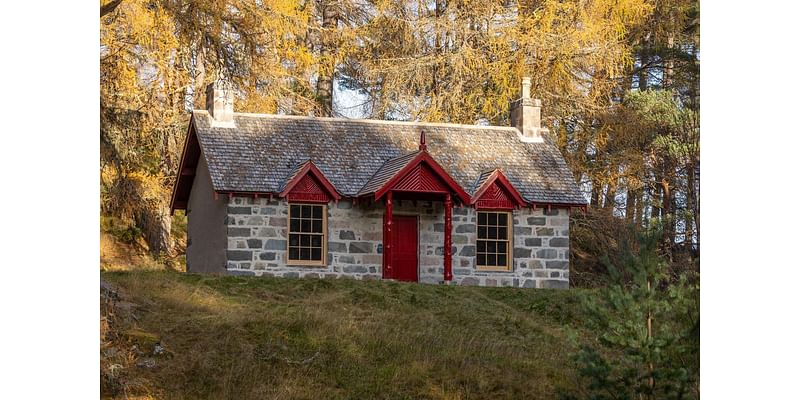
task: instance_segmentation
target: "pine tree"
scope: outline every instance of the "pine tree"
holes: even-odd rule
[[[648,230],[640,235],[637,244],[626,244],[627,256],[619,266],[607,261],[607,267],[615,283],[595,296],[586,296],[583,303],[589,318],[587,322],[594,332],[599,332],[594,344],[584,345],[576,355],[582,387],[574,392],[562,394],[564,399],[670,399],[699,398],[699,284],[690,284],[684,276],[672,282],[667,275],[666,262],[658,253],[662,235],[660,228]]]

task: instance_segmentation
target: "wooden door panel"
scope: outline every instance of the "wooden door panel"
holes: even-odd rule
[[[393,262],[395,279],[405,281],[417,281],[418,275],[418,229],[416,216],[393,216],[396,228],[393,240]]]

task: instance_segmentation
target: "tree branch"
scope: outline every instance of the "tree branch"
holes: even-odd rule
[[[100,16],[101,18],[110,13],[113,12],[122,1],[123,0],[114,0],[100,7]]]

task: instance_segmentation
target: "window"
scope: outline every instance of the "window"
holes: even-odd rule
[[[509,212],[488,212],[478,211],[477,238],[477,265],[478,269],[496,270],[502,270],[506,271],[511,270],[511,258],[509,254],[511,246],[510,235],[512,217]]]
[[[327,229],[326,222],[326,205],[298,204],[290,204],[289,219],[288,263],[298,265],[326,265],[326,233]]]

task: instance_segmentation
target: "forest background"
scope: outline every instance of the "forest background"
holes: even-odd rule
[[[100,2],[100,136],[101,230],[104,236],[148,252],[156,261],[180,270],[185,246],[185,217],[179,212],[170,217],[169,202],[191,109],[204,107],[204,86],[220,78],[231,82],[237,90],[236,111],[244,112],[509,125],[509,103],[519,96],[521,77],[531,76],[534,96],[543,99],[543,119],[591,204],[587,213],[573,212],[571,235],[572,285],[590,287],[605,284],[609,275],[603,259],[621,260],[621,244],[657,223],[660,228],[659,254],[668,261],[670,274],[699,273],[700,237],[700,132],[699,125],[700,25],[699,2],[690,0],[511,0],[489,1],[467,0],[306,0],[115,0]]]

